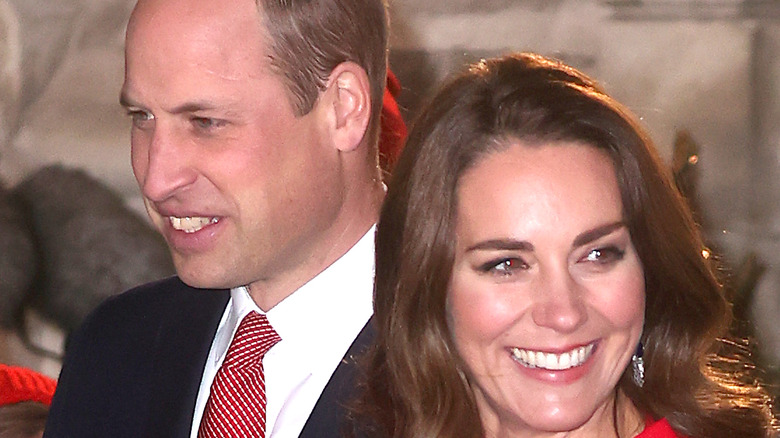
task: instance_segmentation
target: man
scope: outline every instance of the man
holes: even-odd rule
[[[265,437],[339,436],[354,370],[342,364],[368,342],[373,274],[373,227],[384,192],[377,164],[376,146],[386,71],[386,11],[382,0],[231,0],[138,0],[127,29],[125,81],[120,99],[132,118],[132,165],[150,217],[169,245],[179,277],[138,288],[102,305],[72,337],[47,426],[46,437],[174,437],[197,436],[210,404],[211,387],[239,324],[252,311],[264,315],[281,339],[262,358],[265,377]]]

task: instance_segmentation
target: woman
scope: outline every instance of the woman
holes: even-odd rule
[[[529,53],[481,62],[443,88],[417,120],[393,176],[378,226],[375,307],[378,340],[370,355],[366,392],[357,409],[359,435],[404,437],[557,436],[687,436],[695,438],[770,436],[774,423],[769,396],[746,372],[751,367],[735,344],[719,340],[729,328],[730,310],[688,208],[673,186],[651,142],[630,114],[583,74],[567,66]]]

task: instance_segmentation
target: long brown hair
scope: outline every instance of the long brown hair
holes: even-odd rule
[[[646,311],[643,341],[646,370],[644,387],[634,385],[627,369],[618,386],[647,415],[667,418],[676,431],[695,438],[770,436],[773,420],[769,395],[746,373],[752,365],[741,351],[724,341],[731,319],[730,308],[715,274],[712,260],[703,256],[704,245],[690,211],[671,180],[649,137],[633,116],[582,73],[566,65],[532,54],[517,54],[478,63],[444,87],[427,106],[416,121],[392,179],[379,221],[376,242],[375,320],[378,332],[376,345],[369,354],[365,391],[356,411],[362,433],[371,436],[414,437],[478,437],[484,435],[474,399],[447,326],[446,301],[453,263],[458,182],[461,175],[486,155],[501,150],[513,141],[528,143],[580,142],[606,151],[614,163],[628,229],[643,265],[646,279]]]

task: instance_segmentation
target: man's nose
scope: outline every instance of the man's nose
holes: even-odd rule
[[[143,195],[152,202],[161,202],[174,196],[179,192],[192,184],[196,179],[197,173],[192,165],[192,146],[173,129],[158,123],[148,140],[145,150],[146,156],[140,158],[145,165],[141,172],[143,176],[139,182]]]

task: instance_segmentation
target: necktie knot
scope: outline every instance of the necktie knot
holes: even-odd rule
[[[246,315],[240,324],[228,350],[223,366],[232,367],[242,367],[258,365],[268,350],[274,345],[281,340],[280,336],[273,330],[266,316],[254,311]]]

